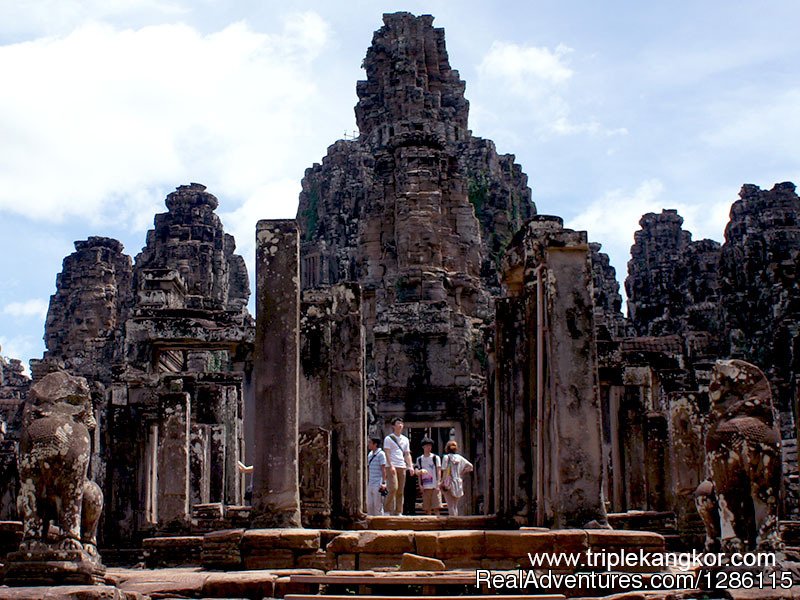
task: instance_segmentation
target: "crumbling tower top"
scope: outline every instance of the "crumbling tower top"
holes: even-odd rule
[[[357,122],[361,134],[374,146],[384,145],[397,136],[433,135],[443,141],[457,141],[466,137],[469,103],[464,97],[465,84],[460,78],[458,71],[451,69],[446,49],[443,28],[433,28],[433,17],[429,15],[415,16],[406,12],[384,14],[384,26],[376,32],[363,64],[368,79],[357,84],[359,101],[355,109]]]

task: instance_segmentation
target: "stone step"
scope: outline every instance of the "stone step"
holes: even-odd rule
[[[252,600],[260,600],[264,598],[282,598],[288,594],[301,594],[312,595],[319,592],[319,586],[315,584],[291,582],[292,575],[323,575],[322,571],[312,569],[268,570],[229,572],[210,572],[195,568],[165,568],[152,570],[130,569],[109,569],[108,574],[117,588],[129,596],[135,594],[145,598],[218,598],[222,599],[245,598]]]
[[[460,598],[482,600],[565,600],[566,596],[558,594],[532,595],[471,595],[467,596],[463,595],[454,596],[448,595],[426,595],[424,596],[430,600],[451,600],[455,598]],[[363,600],[410,600],[418,598],[420,596],[380,595],[366,595],[362,594],[354,595],[337,595],[325,594],[315,595],[289,594],[285,596],[285,600],[351,600],[354,598],[359,598]]]
[[[203,543],[203,536],[174,536],[170,537],[147,538],[142,541],[144,562],[150,568],[161,567],[200,566]]]
[[[367,518],[366,530],[404,530],[427,531],[462,530],[485,529],[493,529],[498,527],[497,519],[492,516],[477,515],[479,516],[442,517],[432,516],[371,516]]]
[[[404,553],[441,560],[448,570],[468,568],[513,569],[529,564],[528,553],[539,554],[557,552],[580,553],[589,549],[596,551],[637,550],[641,548],[648,552],[664,552],[666,545],[665,536],[647,531],[590,529],[550,530],[539,528],[525,528],[518,530],[377,530],[336,531],[298,528],[294,529],[243,529],[215,532],[201,536],[181,536],[145,539],[143,543],[144,558],[148,567],[205,566],[212,569],[237,569],[254,570],[304,568],[363,570],[399,567]],[[673,532],[668,539],[672,545],[676,541]]]
[[[99,550],[103,562],[106,566],[113,567],[120,567],[133,566],[138,564],[144,562],[144,556],[142,548],[106,548]]]
[[[536,555],[551,555],[555,553],[581,554],[590,549],[596,551],[643,550],[647,552],[665,552],[665,541],[662,535],[650,532],[603,530],[535,530],[522,530],[382,531],[378,530],[345,532],[333,539],[325,550],[335,558],[338,570],[367,570],[396,568],[401,564],[403,554],[410,553],[441,560],[448,570],[461,569],[514,569],[530,565],[529,553]]]

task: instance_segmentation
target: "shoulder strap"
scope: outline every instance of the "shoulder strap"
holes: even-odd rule
[[[369,459],[368,463],[368,467],[370,466],[372,461],[377,455],[376,451],[375,453],[372,453],[372,455]]]
[[[399,442],[395,436],[394,434],[390,434],[389,438],[390,437],[400,451],[403,452],[402,448],[399,443]]]

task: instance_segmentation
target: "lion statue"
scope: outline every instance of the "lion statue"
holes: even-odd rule
[[[695,502],[706,529],[706,549],[710,551],[741,552],[751,549],[768,551],[779,549],[778,508],[782,476],[780,438],[777,414],[774,410],[769,382],[761,370],[749,363],[739,360],[719,360],[714,366],[709,387],[711,412],[707,419],[707,430],[705,438],[707,480],[700,484],[695,493]]]
[[[97,558],[96,534],[103,503],[103,495],[98,485],[87,478],[91,449],[90,433],[96,426],[89,389],[85,378],[73,377],[61,370],[47,375],[31,387],[24,410],[18,460],[20,488],[17,504],[23,523],[23,540],[21,550],[42,550],[52,547],[63,550],[81,550]]]

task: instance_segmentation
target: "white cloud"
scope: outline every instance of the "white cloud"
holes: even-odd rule
[[[34,317],[40,319],[44,319],[48,310],[49,302],[38,298],[22,301],[12,302],[3,307],[3,313],[14,317],[25,318]]]
[[[572,77],[573,73],[572,69],[565,63],[564,58],[573,50],[561,43],[553,50],[543,47],[536,47],[504,42],[495,41],[479,66],[478,71],[480,75],[504,78],[511,83],[516,92],[525,92],[533,79],[553,84],[558,84],[566,81]]]
[[[310,63],[325,49],[329,39],[329,25],[314,12],[290,15],[278,33],[263,34],[240,22],[207,36],[186,25],[163,25],[121,30],[102,23],[87,24],[67,35],[0,47],[0,65],[5,89],[14,93],[0,95],[0,210],[23,214],[34,219],[55,221],[71,217],[87,219],[95,224],[114,223],[138,227],[150,220],[166,192],[181,182],[198,181],[207,185],[210,191],[240,200],[284,177],[290,157],[282,140],[292,140],[295,153],[312,134],[308,116],[317,94]],[[282,202],[290,212],[296,207],[296,197],[267,200]]]
[[[47,35],[57,34],[74,28],[89,19],[103,20],[154,17],[177,16],[186,14],[188,10],[177,1],[165,0],[29,0],[22,2],[18,0],[0,0],[0,33],[13,34],[24,34],[34,32]]]
[[[732,148],[758,149],[770,155],[779,154],[796,155],[797,140],[800,136],[800,121],[797,117],[798,109],[800,105],[800,87],[777,91],[766,93],[761,89],[748,89],[716,99],[706,109],[713,124],[701,135],[701,139],[711,147],[728,151]]]
[[[607,128],[594,118],[575,119],[569,98],[571,93],[569,85],[575,73],[567,58],[574,50],[561,43],[553,49],[512,43],[495,41],[478,65],[479,83],[483,83],[495,110],[505,104],[508,109],[505,113],[515,114],[533,126],[533,130],[542,138],[554,134],[560,136],[581,134],[610,136],[627,134],[625,128]],[[476,104],[474,114],[482,124],[491,120],[490,111],[483,106]]]
[[[28,360],[36,354],[40,344],[31,336],[22,335],[9,338],[0,335],[0,355],[10,359],[17,359],[22,360],[25,375],[31,376],[28,366]]]
[[[244,257],[252,281],[255,275],[255,227],[258,220],[273,218],[294,218],[294,211],[290,214],[281,211],[278,207],[296,202],[301,190],[300,182],[292,179],[285,179],[271,182],[256,190],[235,210],[228,212],[219,212],[226,231],[235,237],[237,248],[236,252]]]
[[[656,178],[642,182],[634,191],[617,189],[606,192],[602,197],[588,204],[581,213],[567,221],[565,225],[574,229],[588,231],[591,240],[611,245],[627,245],[628,249],[633,242],[633,232],[639,228],[638,223],[642,215],[648,212],[660,212],[664,206],[661,197],[664,190],[664,184]]]
[[[732,198],[708,199],[702,204],[674,200],[665,193],[666,189],[661,180],[654,178],[643,181],[633,190],[616,189],[609,191],[590,203],[577,215],[565,220],[565,226],[577,230],[587,230],[589,240],[601,243],[617,273],[621,286],[627,274],[627,263],[630,258],[630,248],[634,241],[634,232],[640,229],[639,222],[643,215],[650,212],[659,213],[664,209],[676,209],[684,219],[683,229],[691,232],[693,240],[711,238],[721,242]]]

